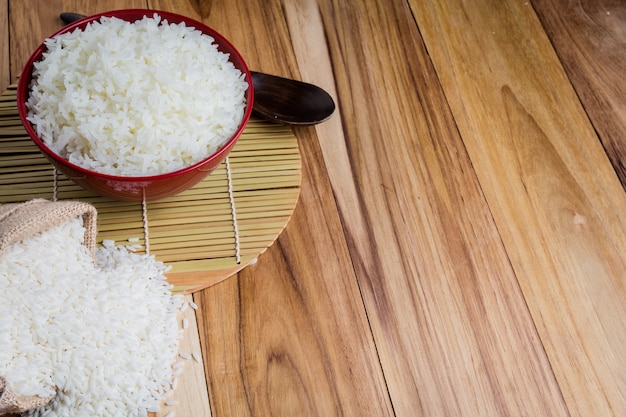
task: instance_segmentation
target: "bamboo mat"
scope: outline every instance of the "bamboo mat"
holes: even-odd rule
[[[0,97],[0,203],[19,202],[35,198],[66,200],[71,199],[89,202],[98,209],[98,241],[114,240],[119,244],[141,244],[143,252],[148,252],[172,268],[166,276],[176,292],[190,293],[212,285],[232,275],[251,263],[273,243],[287,223],[295,207],[300,192],[301,164],[297,141],[291,128],[252,118],[226,161],[204,180],[193,188],[175,196],[147,203],[118,201],[96,195],[80,187],[56,171],[30,139],[22,127],[15,102],[16,89],[13,84]]]

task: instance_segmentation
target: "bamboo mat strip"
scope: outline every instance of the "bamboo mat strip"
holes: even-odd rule
[[[233,200],[237,215],[237,236],[235,235],[225,163],[219,167],[203,181],[191,189],[172,197],[147,203],[146,208],[150,253],[171,267],[168,278],[178,292],[193,292],[221,281],[252,262],[271,245],[285,226],[292,214],[300,193],[301,163],[297,141],[291,128],[252,118],[229,156]],[[55,171],[26,134],[19,119],[15,102],[15,86],[11,86],[0,98],[0,203],[18,202],[36,198],[54,199]],[[98,242],[109,239],[125,245],[132,238],[138,238],[137,244],[146,245],[142,204],[137,202],[121,202],[98,196],[80,187],[59,173],[56,179],[56,197],[61,200],[80,200],[93,204],[98,210]],[[239,241],[239,258],[236,253],[236,237]]]

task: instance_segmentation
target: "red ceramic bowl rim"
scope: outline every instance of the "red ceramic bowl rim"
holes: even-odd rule
[[[200,161],[191,165],[178,170],[160,174],[144,176],[122,176],[107,174],[87,169],[71,162],[50,149],[39,137],[27,119],[28,112],[26,108],[27,93],[32,77],[33,64],[40,59],[46,49],[43,43],[33,52],[23,69],[18,81],[17,98],[17,105],[20,118],[27,132],[34,142],[40,148],[50,157],[62,164],[83,174],[107,180],[122,181],[152,181],[174,177],[193,171],[221,157],[228,152],[243,131],[251,115],[254,97],[254,90],[250,71],[244,59],[232,43],[214,29],[200,22],[185,16],[169,12],[149,9],[124,9],[105,12],[89,16],[65,26],[48,38],[52,38],[64,33],[72,31],[77,28],[84,28],[89,22],[96,21],[103,17],[115,17],[130,21],[136,21],[145,16],[152,17],[155,13],[170,23],[185,22],[186,25],[199,30],[214,38],[220,50],[227,49],[231,55],[230,62],[233,56],[240,62],[248,84],[246,107],[240,126],[228,141],[217,151]]]

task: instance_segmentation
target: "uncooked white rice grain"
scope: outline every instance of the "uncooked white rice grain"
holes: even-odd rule
[[[196,362],[200,362],[201,356],[196,352],[192,352],[192,356],[193,358]]]
[[[102,241],[102,245],[106,248],[111,248],[115,246],[115,242],[114,240],[106,239]]]
[[[157,411],[159,402],[175,383],[172,365],[178,352],[179,330],[177,314],[182,298],[171,293],[162,275],[166,267],[151,256],[132,253],[110,241],[97,250],[97,268],[83,243],[85,230],[79,218],[8,246],[0,260],[0,293],[4,294],[0,307],[0,375],[4,375],[18,393],[24,395],[54,396],[51,403],[25,415],[32,417],[115,415],[144,417],[147,411]]]
[[[195,302],[191,301],[189,303],[190,307],[191,307],[195,310],[199,309],[198,308],[197,304]]]
[[[191,358],[191,355],[187,353],[183,352],[181,352],[180,351],[179,356],[184,359],[188,359]]]

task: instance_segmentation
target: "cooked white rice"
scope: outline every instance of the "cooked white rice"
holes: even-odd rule
[[[163,274],[165,266],[150,256],[133,253],[112,244],[97,250],[98,267],[95,267],[88,251],[82,243],[85,234],[81,221],[77,219],[9,246],[0,259],[0,292],[3,298],[0,308],[0,372],[19,394],[26,395],[54,396],[52,403],[30,413],[31,416],[145,416],[148,410],[158,410],[159,400],[172,390],[174,371],[172,366],[176,359],[181,332],[177,315],[183,296],[172,294]]]
[[[76,165],[107,174],[133,176],[152,175],[174,171],[196,163],[217,151],[238,130],[243,118],[247,85],[244,74],[229,61],[229,55],[218,51],[213,38],[183,24],[170,24],[156,14],[133,23],[114,18],[102,18],[83,29],[63,34],[45,41],[47,50],[41,60],[35,64],[31,94],[27,102],[28,119],[34,126],[39,137],[55,152]]]

